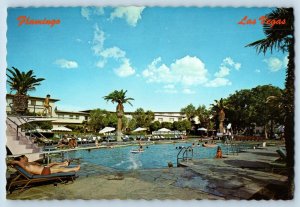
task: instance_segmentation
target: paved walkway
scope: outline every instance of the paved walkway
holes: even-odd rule
[[[82,167],[79,173],[79,177],[74,183],[65,185],[59,183],[56,187],[52,184],[33,187],[28,189],[21,193],[17,190],[12,193],[7,195],[7,199],[144,199],[148,200],[155,199],[175,199],[190,200],[195,199],[199,200],[206,199],[216,200],[233,199],[253,199],[258,193],[263,194],[262,198],[276,198],[276,193],[269,189],[267,191],[267,186],[274,185],[286,187],[285,185],[287,177],[272,170],[272,162],[278,158],[276,151],[277,147],[268,147],[267,149],[259,150],[249,150],[234,156],[228,156],[222,159],[212,159],[194,160],[193,162],[185,163],[188,166],[184,168],[176,168],[145,170],[140,170],[128,172],[118,172],[109,168],[99,166],[95,167],[86,163],[81,164]]]

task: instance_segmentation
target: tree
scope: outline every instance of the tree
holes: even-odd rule
[[[133,114],[133,117],[136,121],[136,126],[139,127],[149,127],[153,120],[154,120],[155,116],[154,117],[154,112],[153,112],[149,110],[145,112],[142,108],[138,108]]]
[[[149,127],[151,131],[156,131],[161,128],[161,123],[158,121],[153,121],[155,122],[151,123]]]
[[[98,131],[106,126],[107,126],[108,122],[107,116],[108,112],[105,110],[98,109],[90,111],[90,118],[88,122],[89,127],[95,132],[99,132]]]
[[[161,128],[173,129],[171,128],[173,128],[173,124],[170,122],[162,122],[161,124]]]
[[[225,104],[223,98],[222,98],[218,101],[219,100],[215,100],[215,104],[211,104],[212,108],[212,111],[217,115],[219,124],[219,131],[220,133],[224,133],[224,129],[225,113]]]
[[[186,115],[187,119],[191,122],[193,122],[193,119],[196,115],[196,110],[195,106],[194,106],[191,104],[189,104],[189,105],[181,109],[181,114],[182,114]]]
[[[190,121],[186,120],[182,120],[184,121],[177,121],[173,122],[173,128],[174,130],[183,131],[190,131],[191,129],[191,125]]]
[[[129,120],[128,125],[129,126],[127,126],[130,131],[131,131],[137,128],[137,121],[133,118]]]
[[[46,79],[42,78],[38,78],[34,75],[33,70],[29,70],[28,72],[22,72],[18,69],[14,67],[12,67],[12,69],[7,68],[7,71],[11,74],[7,74],[8,80],[7,78],[7,83],[9,84],[11,92],[16,90],[16,93],[13,99],[13,106],[12,111],[18,113],[23,114],[27,111],[28,105],[28,98],[27,93],[36,89],[36,86],[40,85],[41,80],[42,81]]]
[[[295,102],[294,93],[295,64],[294,62],[295,56],[294,41],[294,15],[293,8],[277,8],[265,16],[269,19],[278,20],[285,20],[285,24],[278,24],[272,25],[265,23],[263,26],[263,30],[266,37],[263,39],[254,42],[247,45],[247,47],[255,47],[258,53],[266,54],[267,51],[273,52],[274,49],[284,52],[288,52],[288,61],[286,73],[285,86],[285,92],[284,90],[285,98],[284,102],[285,114],[285,140],[287,155],[288,180],[289,186],[289,198],[292,199],[294,195],[294,161],[295,163],[294,156],[294,100]]]
[[[272,97],[281,97],[282,91],[280,88],[269,85],[265,85],[259,86],[251,89],[245,89],[238,91],[226,98],[226,116],[230,121],[234,127],[234,131],[236,131],[247,128],[254,124],[258,126],[264,126],[265,130],[265,135],[268,139],[268,130],[272,136],[272,134],[274,123],[282,124],[282,114],[279,110],[278,105],[275,105],[275,102],[268,100]],[[251,135],[253,135],[253,132],[249,131],[247,132]],[[277,101],[276,104],[280,104]]]
[[[209,120],[210,114],[209,110],[207,110],[205,105],[201,105],[196,109],[196,113],[195,113],[198,118],[198,121],[199,119],[201,125],[207,127],[208,127]]]
[[[127,90],[123,91],[123,89],[119,91],[116,90],[112,92],[106,96],[102,97],[107,101],[111,101],[114,105],[114,103],[117,103],[116,112],[118,120],[117,129],[117,140],[119,141],[123,140],[121,139],[122,129],[122,119],[124,112],[124,108],[123,104],[127,103],[131,105],[132,106],[131,102],[130,101],[135,99],[126,97]]]

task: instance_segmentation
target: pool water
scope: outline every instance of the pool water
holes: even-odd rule
[[[178,147],[183,146],[187,147],[192,145],[192,143],[177,143],[173,144],[158,144],[143,146],[145,152],[141,153],[131,153],[131,150],[137,150],[139,146],[131,146],[111,148],[88,150],[80,150],[67,153],[68,158],[80,158],[82,162],[86,162],[92,164],[113,168],[117,170],[131,170],[142,169],[163,168],[167,167],[169,162],[173,162],[173,166],[176,166],[177,159],[177,155],[179,151]],[[194,158],[213,158],[216,154],[217,148],[207,148],[197,145],[193,148]]]

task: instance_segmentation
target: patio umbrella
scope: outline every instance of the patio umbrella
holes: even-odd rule
[[[199,128],[196,130],[203,131],[207,131],[207,129],[206,129],[202,127],[203,128]]]
[[[115,128],[113,127],[107,127],[103,128],[103,129],[98,132],[100,133],[105,133],[115,131]]]
[[[131,132],[135,132],[146,131],[147,129],[148,128],[143,128],[139,127],[137,128]]]
[[[54,132],[71,132],[72,130],[68,128],[63,126],[58,126],[60,127],[53,127],[52,130]]]
[[[157,131],[161,132],[170,132],[171,130],[166,128],[162,128]]]

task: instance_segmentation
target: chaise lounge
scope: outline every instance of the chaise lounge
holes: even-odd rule
[[[11,193],[14,189],[21,188],[20,191],[21,192],[27,187],[28,187],[32,184],[36,183],[36,184],[45,182],[44,183],[52,181],[57,182],[64,183],[64,184],[68,182],[68,181],[72,181],[73,182],[76,178],[76,174],[75,172],[61,173],[55,173],[48,175],[34,175],[29,173],[19,166],[15,165],[14,167],[17,171],[17,175],[9,181],[7,183],[7,191]]]

